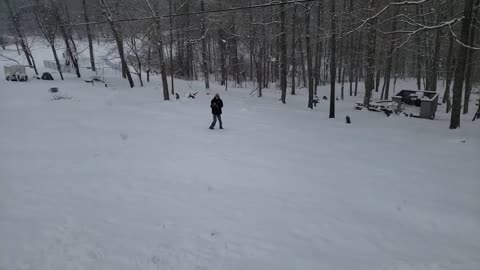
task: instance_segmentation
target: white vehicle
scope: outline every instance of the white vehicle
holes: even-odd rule
[[[25,66],[19,65],[15,65],[13,66],[6,66],[4,67],[5,77],[7,81],[27,81],[28,79],[28,75],[27,77]]]

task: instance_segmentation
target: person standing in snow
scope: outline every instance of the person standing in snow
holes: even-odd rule
[[[210,129],[212,129],[213,130],[216,124],[218,118],[219,126],[220,124],[220,129],[223,129],[221,115],[222,114],[223,102],[220,97],[219,94],[216,94],[212,100],[211,103],[211,108],[213,117],[213,121],[211,125],[210,124]]]

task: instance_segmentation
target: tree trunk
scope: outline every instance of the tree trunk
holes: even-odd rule
[[[354,72],[354,55],[355,55],[354,50],[355,46],[354,43],[354,37],[353,32],[350,36],[349,49],[350,47],[350,58],[349,77],[349,95],[352,96],[353,94],[353,90]],[[349,11],[352,15],[353,13],[353,0],[349,0]],[[352,17],[349,24],[350,24],[350,28],[354,29],[353,28],[354,26],[354,22]]]
[[[17,35],[17,39],[20,44],[21,47],[24,54],[29,65],[29,66],[33,66],[35,71],[36,75],[38,75],[38,72],[33,60],[33,56],[30,52],[20,27],[20,23],[17,14],[14,14],[14,12],[10,4],[9,0],[4,0],[5,4],[7,8],[10,20],[14,28]]]
[[[369,107],[373,89],[374,89],[375,79],[375,60],[376,38],[376,31],[375,27],[376,22],[376,18],[372,18],[368,26],[367,31],[367,42],[366,46],[367,66],[367,73],[365,83],[364,107]],[[375,9],[375,1],[369,1],[369,8],[372,14]]]
[[[206,38],[205,19],[203,16],[201,21],[202,49],[202,58],[203,68],[205,80],[205,87],[207,90],[210,89],[209,78],[208,68],[207,57]],[[201,12],[205,11],[204,5],[204,1],[202,0],[201,3]]]
[[[76,74],[78,78],[81,78],[81,76],[77,59],[75,55],[73,54],[72,49],[70,45],[69,39],[67,34],[66,31],[65,27],[61,26],[60,29],[63,36],[67,52],[72,63],[75,69]]]
[[[142,77],[142,63],[140,58],[138,54],[136,52],[135,55],[137,62],[138,67],[137,74],[140,84],[141,87],[145,86],[144,85]]]
[[[418,36],[423,40],[423,60],[424,60],[423,64],[425,69],[424,84],[424,90],[428,90],[431,84],[431,81],[430,83],[432,68],[431,59],[430,55],[431,55],[429,48],[430,48],[429,41],[429,32],[424,32]],[[424,10],[424,6],[425,5],[421,4],[416,6],[419,8],[420,14],[419,14],[422,20],[423,21],[421,21],[423,25],[427,25],[425,12]]]
[[[254,56],[253,58],[254,52],[254,38],[256,34],[255,33],[255,27],[254,25],[250,25],[250,36],[249,40],[250,60],[250,70],[249,79],[252,81],[254,81],[253,75],[254,73]],[[250,9],[249,15],[249,19],[250,23],[253,23],[254,20],[253,15],[253,9]],[[250,6],[253,6],[253,0],[250,0]]]
[[[300,63],[302,74],[303,87],[307,87],[307,72],[305,66],[305,59],[303,47],[303,43],[301,37],[299,40],[300,58]]]
[[[292,38],[291,59],[292,70],[291,77],[291,85],[292,83],[291,90],[291,95],[296,95],[295,90],[296,64],[296,38],[297,18],[296,20],[297,14],[297,4],[296,6],[295,4],[294,9],[292,16]]]
[[[344,94],[345,78],[346,68],[343,68],[341,80],[341,100],[344,100]]]
[[[170,63],[171,83],[171,92],[173,96],[175,94],[174,85],[174,73],[173,54],[173,25],[172,6],[172,0],[169,0],[169,4],[170,26],[169,32],[170,36]]]
[[[356,70],[355,75],[355,83],[354,96],[357,96],[358,94],[358,84],[360,77],[360,73],[361,69],[360,68],[361,58],[357,53],[355,54],[357,58],[355,62],[355,66]],[[362,45],[362,36],[361,32],[359,33],[358,34],[358,43],[357,50],[355,51],[359,52],[363,50]]]
[[[55,40],[49,42],[50,44],[51,49],[54,56],[55,64],[56,62],[57,69],[61,78],[61,80],[65,80],[64,79],[62,71],[61,66],[56,49],[55,44]]]
[[[320,32],[323,15],[323,0],[318,2],[317,13],[316,37],[317,35],[316,42],[315,63],[314,77],[315,81],[315,85],[314,94],[317,95],[317,91],[318,87],[320,84],[320,80],[321,76],[320,75],[322,63],[322,52],[323,48],[322,39],[320,35],[322,33]]]
[[[220,49],[220,58],[221,78],[221,85],[225,85],[227,79],[228,79],[227,75],[228,76],[226,67],[227,49],[227,44],[226,37],[224,29],[220,27],[218,30],[218,45]]]
[[[375,72],[376,76],[375,81],[375,92],[379,93],[379,89],[381,78],[381,72],[380,63],[377,63],[375,66]],[[382,49],[379,58],[380,60],[381,58],[383,62],[384,55],[384,52],[382,47]],[[384,43],[383,45],[385,45]]]
[[[147,51],[147,65],[146,76],[147,82],[150,82],[151,63],[151,49],[150,40],[149,43]]]
[[[450,34],[449,32],[449,44],[448,53],[446,61],[446,83],[445,90],[443,98],[443,103],[447,103],[446,109],[446,113],[449,113],[451,109],[450,95],[452,78],[454,73],[455,65],[453,59],[452,61],[453,55],[454,41],[454,37],[451,32]],[[453,8],[449,9],[451,10],[450,15],[453,16],[454,12]]]
[[[453,89],[453,93],[452,112],[450,124],[450,129],[455,129],[460,127],[461,106],[462,100],[462,95],[463,85],[465,77],[465,70],[467,62],[468,52],[467,47],[463,46],[459,46],[457,53],[457,66],[455,72],[455,79]],[[460,41],[465,44],[469,44],[469,38],[474,2],[474,0],[465,0],[465,4],[461,32]]]
[[[263,25],[262,30],[263,43],[262,50],[262,59],[264,71],[262,74],[263,74],[262,79],[264,83],[263,85],[265,89],[266,88],[268,87],[268,64],[270,61],[270,57],[267,61],[267,49],[266,32],[265,25]]]
[[[229,43],[230,63],[229,68],[233,73],[234,78],[237,85],[241,84],[240,83],[239,69],[238,50],[238,45],[236,33],[236,25],[235,16],[231,16],[231,21],[230,30],[231,36],[229,39]]]
[[[88,10],[86,0],[82,0],[82,4],[83,10],[84,20],[86,24],[85,26],[86,26],[87,37],[89,46],[90,62],[91,67],[92,71],[96,72],[95,60],[94,56],[93,39],[90,27],[90,21],[88,15]]]
[[[191,24],[190,15],[186,15],[186,33],[185,33],[187,41],[186,42],[186,58],[184,64],[184,68],[183,68],[187,75],[188,80],[192,80],[194,76],[193,71],[193,50],[192,45],[191,34],[190,30]],[[184,6],[185,10],[185,13],[189,14],[190,10],[190,1],[186,1]]]
[[[336,71],[336,27],[337,29],[336,11],[335,7],[336,1],[334,0],[330,0],[330,9],[332,18],[331,19],[331,40],[330,45],[331,49],[330,62],[330,80],[331,86],[330,97],[330,101],[329,118],[335,118],[335,93]]]
[[[127,78],[129,82],[130,87],[132,88],[134,87],[134,83],[125,58],[123,41],[115,28],[115,26],[113,22],[111,22],[110,26],[111,26],[114,37],[116,42],[119,55],[121,62],[122,72]]]
[[[391,79],[393,56],[394,51],[396,42],[395,41],[395,36],[393,33],[390,37],[390,46],[387,57],[386,68],[384,79],[384,90],[381,98],[385,100],[389,100],[390,83]],[[397,17],[399,12],[399,8],[397,5],[394,10],[392,25],[392,32],[396,32],[397,30]]]
[[[166,101],[170,100],[169,90],[168,88],[167,69],[165,61],[164,49],[163,36],[163,32],[161,26],[161,22],[160,15],[158,11],[158,7],[156,5],[155,8],[151,6],[149,0],[145,0],[150,9],[151,14],[155,17],[155,41],[157,52],[158,52],[161,76],[163,93],[164,99]]]
[[[434,53],[433,58],[431,64],[431,71],[428,90],[431,91],[437,91],[438,71],[439,62],[440,56],[440,48],[442,40],[443,33],[441,28],[440,28],[436,30],[435,43]],[[436,24],[440,23],[440,22],[442,18],[442,14],[438,14]]]
[[[416,57],[414,57],[416,65],[416,72],[417,86],[417,90],[421,90],[422,67],[422,60],[423,58],[421,50],[421,39],[420,35],[417,35],[415,39],[416,47]],[[416,15],[420,17],[420,13],[418,5],[416,8]]]
[[[111,13],[105,1],[106,0],[100,0],[100,3],[103,9],[104,15],[108,21],[113,35],[116,42],[117,47],[119,55],[121,61],[122,71],[127,78],[129,82],[130,87],[132,88],[134,87],[134,83],[125,58],[124,50],[123,39],[120,34],[118,29],[117,29],[115,24]]]
[[[311,21],[310,17],[312,6],[313,5],[311,5],[307,7],[308,9],[305,16],[305,38],[306,48],[307,58],[308,80],[308,108],[313,109],[314,86],[314,82],[313,67],[312,60],[311,37],[311,30],[310,32],[311,25]]]
[[[465,90],[464,101],[463,114],[467,114],[469,111],[469,107],[470,97],[472,89],[472,78],[474,67],[474,61],[475,51],[471,49],[468,49],[467,56],[467,62],[465,78]],[[479,14],[480,4],[480,0],[477,0],[475,6],[477,7],[473,14],[473,15],[469,37],[469,45],[473,45],[475,40],[475,33],[479,30],[475,28],[477,20],[477,15]]]
[[[162,84],[164,100],[166,101],[170,100],[169,93],[168,85],[167,72],[164,56],[163,43],[161,40],[163,38],[159,37],[158,37],[160,40],[157,49],[159,56],[160,65],[161,73]],[[158,29],[158,35],[162,35],[160,29]]]
[[[286,0],[282,0],[283,5],[280,6],[281,11],[280,12],[280,48],[281,52],[280,63],[280,70],[281,74],[280,78],[281,82],[280,81],[281,87],[281,99],[282,103],[286,103],[287,80],[287,51],[286,28],[286,5],[285,7]]]

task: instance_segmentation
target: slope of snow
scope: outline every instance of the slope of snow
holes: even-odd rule
[[[460,130],[448,131],[448,116],[439,112],[435,121],[353,110],[353,104],[362,97],[337,101],[337,119],[328,119],[328,101],[322,101],[314,111],[306,110],[306,97],[302,91],[299,96],[288,96],[286,106],[278,102],[278,92],[268,89],[262,99],[250,96],[251,89],[233,88],[226,92],[216,84],[212,92],[219,92],[224,100],[224,130],[207,130],[211,120],[208,97],[202,93],[202,82],[177,81],[176,88],[181,94],[181,101],[163,102],[158,76],[145,88],[128,89],[126,82],[110,76],[108,88],[90,85],[68,75],[66,81],[16,83],[0,82],[0,269],[43,269],[54,270],[77,269],[287,269],[454,269],[475,270],[480,268],[480,184],[478,173],[480,142],[479,122],[470,123],[471,115],[466,116]],[[60,87],[59,95],[70,99],[53,100],[49,87]],[[198,99],[186,99],[185,94],[198,91]],[[354,122],[348,126],[343,120],[348,113]],[[400,83],[397,89],[411,85],[409,81]],[[328,86],[320,89],[320,95],[328,94]]]

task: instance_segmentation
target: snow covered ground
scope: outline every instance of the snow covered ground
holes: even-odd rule
[[[337,102],[337,119],[328,119],[328,101],[322,101],[314,111],[306,109],[306,95],[288,96],[286,106],[278,102],[278,93],[270,89],[262,99],[250,96],[251,89],[230,89],[225,93],[217,84],[212,91],[221,93],[224,102],[224,130],[207,130],[211,120],[208,97],[202,93],[202,82],[177,81],[176,88],[181,94],[181,101],[163,102],[158,76],[145,88],[128,89],[126,82],[113,77],[108,78],[109,87],[92,86],[69,75],[65,81],[16,83],[0,80],[0,270],[35,269],[54,270],[77,269],[219,269],[396,269],[400,270],[435,269],[480,270],[480,183],[478,171],[480,143],[480,122],[471,122],[471,114],[464,119],[461,130],[448,130],[448,115],[439,112],[435,121],[352,110],[359,97]],[[59,95],[70,99],[53,100],[49,87],[60,87]],[[199,91],[198,99],[186,99],[185,94]],[[353,124],[345,124],[345,115],[351,115]],[[408,87],[412,82],[401,82],[396,88]],[[328,85],[320,93],[328,93]]]

